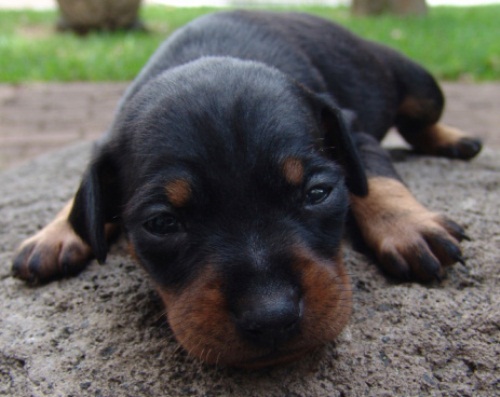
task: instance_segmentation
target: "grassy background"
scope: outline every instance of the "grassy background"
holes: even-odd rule
[[[0,11],[0,82],[16,83],[30,81],[122,81],[132,79],[162,40],[175,29],[200,15],[215,10],[208,8],[185,9],[154,6],[142,7],[142,18],[150,32],[93,33],[83,37],[68,33],[56,33],[54,26],[58,17],[56,11]],[[476,81],[489,80],[500,80],[500,6],[487,6],[462,8],[440,7],[431,8],[428,17],[402,18],[387,16],[372,18],[352,17],[346,8],[309,7],[293,8],[335,20],[361,35],[394,47],[427,67],[439,78],[448,80],[467,79]]]

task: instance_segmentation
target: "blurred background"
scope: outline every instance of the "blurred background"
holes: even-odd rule
[[[227,6],[229,5],[244,6],[259,4],[263,5],[276,4],[282,4],[286,5],[295,4],[322,4],[335,6],[338,5],[349,5],[352,0],[245,0],[157,0],[146,0],[145,4],[161,4],[181,7],[204,6],[202,5],[217,6]],[[0,7],[19,8],[36,8],[41,9],[54,7],[57,0],[0,0]],[[432,6],[441,5],[448,5],[471,6],[483,4],[492,4],[500,2],[496,0],[427,0],[427,3]],[[371,0],[375,2],[378,0]]]
[[[396,49],[422,64],[440,80],[452,84],[473,84],[476,89],[498,91],[496,84],[500,79],[500,0],[253,0],[0,0],[0,170],[12,167],[35,156],[75,142],[94,139],[106,129],[112,119],[115,106],[122,92],[161,42],[176,29],[198,16],[224,8],[254,8],[308,12],[338,22],[358,34]],[[477,102],[483,108],[495,100],[490,98]]]

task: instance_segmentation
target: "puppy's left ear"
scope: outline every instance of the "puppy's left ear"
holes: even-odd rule
[[[328,155],[342,165],[346,174],[346,184],[350,192],[358,196],[365,196],[368,192],[368,188],[367,179],[364,167],[353,139],[352,132],[349,126],[346,114],[334,104],[332,100],[326,95],[318,95],[308,91],[309,100],[313,100],[313,105],[317,113],[320,120],[320,127],[323,129],[321,137],[323,141],[322,147]]]
[[[103,147],[96,149],[93,159],[84,174],[74,200],[73,206],[69,216],[69,221],[74,230],[85,242],[89,244],[97,260],[101,263],[105,261],[108,249],[105,232],[105,224],[114,222],[118,216],[120,193],[120,189],[117,183],[117,172],[110,155]]]

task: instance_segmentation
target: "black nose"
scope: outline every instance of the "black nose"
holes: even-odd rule
[[[285,292],[276,292],[269,294],[256,294],[241,301],[235,314],[236,324],[241,335],[248,341],[261,347],[270,347],[275,348],[288,340],[298,332],[303,309],[302,301],[297,293],[292,291]]]

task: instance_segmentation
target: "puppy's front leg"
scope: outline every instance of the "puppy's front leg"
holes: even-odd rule
[[[378,142],[369,136],[359,133],[357,141],[368,175],[369,194],[365,197],[351,196],[351,206],[354,217],[368,246],[373,250],[384,270],[394,277],[401,279],[415,279],[423,282],[443,278],[444,268],[456,262],[463,262],[459,242],[466,237],[462,228],[454,222],[443,215],[430,211],[417,201],[400,179],[393,167],[388,154],[380,147]]]
[[[76,234],[68,220],[73,203],[71,199],[49,224],[33,236],[25,240],[18,249],[14,258],[12,270],[15,277],[22,279],[31,284],[42,283],[55,279],[75,275],[83,270],[93,257],[92,249]],[[106,226],[106,232],[108,236],[113,233],[114,226],[110,224]]]

